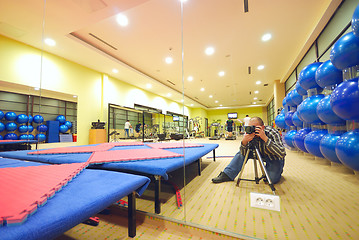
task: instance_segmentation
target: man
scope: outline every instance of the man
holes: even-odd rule
[[[280,134],[273,128],[269,127],[265,127],[263,121],[260,117],[252,117],[249,122],[249,126],[255,126],[255,132],[248,134],[244,134],[243,139],[241,143],[240,150],[234,157],[227,167],[217,177],[212,179],[212,183],[218,183],[230,181],[233,181],[239,173],[242,168],[244,161],[244,157],[248,149],[248,145],[256,136],[258,139],[258,149],[264,162],[265,162],[267,173],[273,184],[277,183],[280,180],[284,165],[284,158],[286,154],[284,145],[283,145]]]
[[[130,122],[128,121],[130,120],[127,120],[124,127],[125,133],[125,137],[127,138],[131,137],[129,135],[129,129],[133,127],[132,126]]]
[[[234,126],[234,121],[232,119],[228,118],[228,120],[226,122],[227,130],[229,138],[230,137],[232,137],[232,134]]]
[[[245,115],[247,116],[243,119],[244,124],[244,128],[246,126],[249,126],[249,122],[251,118],[250,119],[249,115]]]

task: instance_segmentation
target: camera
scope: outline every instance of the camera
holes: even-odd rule
[[[245,131],[247,134],[251,134],[255,132],[256,130],[256,126],[247,126],[245,127]]]

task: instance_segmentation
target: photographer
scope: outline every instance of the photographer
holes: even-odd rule
[[[240,150],[234,157],[226,168],[217,177],[212,179],[212,183],[218,183],[230,181],[233,181],[239,173],[245,160],[244,157],[249,147],[250,144],[256,144],[264,162],[266,163],[265,167],[270,178],[273,184],[277,183],[280,180],[284,165],[284,158],[286,154],[284,145],[283,145],[281,137],[277,130],[273,128],[269,127],[265,127],[263,121],[260,117],[252,117],[249,122],[249,127],[246,127],[246,133],[245,133],[241,143]]]

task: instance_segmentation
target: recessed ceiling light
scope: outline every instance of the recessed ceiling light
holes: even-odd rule
[[[223,71],[221,71],[217,74],[221,77],[225,75],[225,72]]]
[[[259,98],[255,97],[252,99],[256,100]]]
[[[258,85],[261,84],[261,81],[256,81],[257,86]]]
[[[182,98],[180,102],[183,103],[184,101]]]
[[[262,41],[265,41],[263,42],[270,40],[272,37],[273,36],[269,33],[267,33],[262,36]]]
[[[170,97],[173,95],[170,93],[168,93],[167,96]]]
[[[218,100],[216,100],[215,103],[218,103]]]
[[[218,106],[222,107],[224,105],[221,104]]]
[[[49,38],[45,38],[47,39],[44,39],[45,44],[47,44],[49,46],[55,46],[56,44],[56,43],[53,39]]]
[[[128,25],[128,20],[127,16],[126,16],[122,14],[118,14],[116,17],[116,20],[117,22],[120,26],[124,26],[123,27]]]
[[[165,61],[167,64],[171,64],[173,62],[173,58],[171,57],[167,57],[166,56]]]
[[[194,104],[190,104],[190,106],[194,106]]]
[[[77,98],[77,96],[75,95],[72,96],[75,98]]]
[[[209,98],[213,98],[213,96],[211,95],[209,95]]]
[[[113,74],[114,73],[118,73],[118,70],[116,69],[112,69]]]
[[[189,0],[180,0],[180,2],[184,3],[188,1]]]
[[[264,69],[264,65],[260,65],[256,68],[259,70],[260,70]]]
[[[200,91],[205,91],[205,88],[201,88]]]
[[[40,88],[36,87],[34,87],[35,92],[36,91],[40,90]]]
[[[187,80],[190,81],[194,80],[193,79],[193,77],[192,76],[188,76]]]
[[[258,94],[260,92],[258,91],[254,91],[255,94]]]
[[[147,88],[151,88],[153,86],[151,84],[147,83],[146,86]]]
[[[256,102],[253,102],[253,104],[256,104]]]
[[[214,52],[215,51],[213,47],[207,47],[205,51],[206,54],[208,55],[212,55]]]

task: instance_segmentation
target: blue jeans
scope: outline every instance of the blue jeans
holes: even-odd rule
[[[129,129],[125,129],[125,137],[129,138]]]
[[[262,159],[265,163],[265,167],[268,174],[273,184],[279,182],[284,166],[284,160],[271,160],[268,158],[263,158],[262,156]],[[240,151],[233,157],[233,158],[229,164],[223,171],[227,176],[233,180],[234,180],[239,173],[242,168],[244,160],[244,156],[242,155]]]

